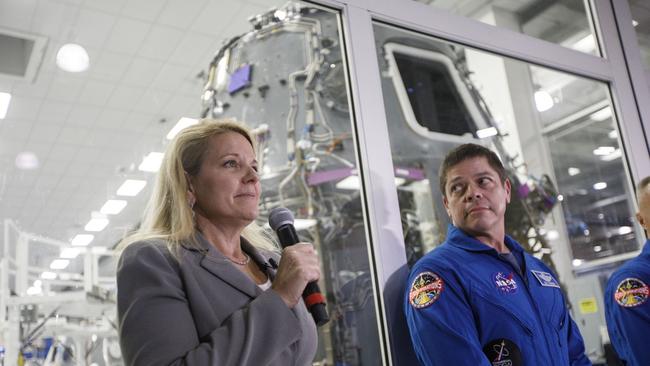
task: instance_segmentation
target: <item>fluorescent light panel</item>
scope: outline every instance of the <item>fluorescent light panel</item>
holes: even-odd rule
[[[50,269],[58,270],[63,269],[64,269],[68,266],[70,261],[67,259],[56,259],[52,261],[50,265]]]
[[[97,232],[101,231],[109,224],[109,220],[105,218],[92,218],[86,225],[84,228],[86,231]]]
[[[73,259],[77,257],[80,253],[81,252],[80,248],[69,247],[63,249],[60,254],[59,257],[65,259]]]
[[[47,271],[41,273],[40,278],[48,280],[51,280],[56,279],[57,275],[55,272],[51,272]]]
[[[127,201],[123,200],[107,200],[107,202],[101,207],[100,211],[102,214],[109,215],[115,215],[119,213],[124,209],[127,204]]]
[[[87,246],[94,239],[94,235],[90,234],[77,234],[71,241],[71,245],[74,246]]]
[[[198,119],[195,119],[186,117],[182,117],[176,124],[168,133],[166,137],[169,140],[173,139],[181,130],[187,127],[198,123]]]
[[[132,180],[128,179],[118,189],[116,193],[121,196],[131,196],[131,197],[135,196],[145,187],[147,182],[143,180]]]
[[[476,131],[478,137],[482,139],[483,138],[491,137],[497,135],[498,132],[496,128],[494,127],[486,127],[488,128],[481,129]]]
[[[4,119],[6,116],[11,98],[11,94],[10,93],[0,92],[0,119]]]
[[[151,172],[155,173],[159,170],[161,165],[164,154],[160,152],[151,152],[146,156],[144,157],[141,163],[138,168],[140,171]]]

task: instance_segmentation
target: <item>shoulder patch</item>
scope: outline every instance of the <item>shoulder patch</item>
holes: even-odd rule
[[[423,272],[417,275],[410,287],[409,294],[409,301],[412,306],[416,308],[424,308],[434,303],[440,296],[444,288],[444,282],[442,278],[433,272]]]
[[[637,278],[627,278],[619,283],[614,294],[614,299],[620,306],[627,307],[635,307],[641,305],[647,301],[650,292],[648,286],[641,280]]]

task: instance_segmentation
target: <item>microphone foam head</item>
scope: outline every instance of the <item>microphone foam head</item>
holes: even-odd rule
[[[288,224],[294,224],[294,218],[290,210],[286,208],[282,207],[277,207],[272,209],[269,215],[269,224],[271,228],[275,231],[282,226]]]

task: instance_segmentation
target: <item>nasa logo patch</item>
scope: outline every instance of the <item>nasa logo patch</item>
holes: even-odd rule
[[[424,272],[417,275],[412,284],[409,291],[409,301],[412,306],[416,308],[424,308],[434,303],[439,297],[444,288],[444,281],[436,274],[432,272]]]
[[[519,347],[513,342],[508,339],[503,338],[490,341],[483,347],[483,351],[493,366],[519,366],[523,365],[521,353]]]
[[[517,292],[518,286],[516,281],[514,277],[514,273],[512,272],[506,274],[502,272],[497,272],[492,275],[492,279],[499,290],[503,294],[513,294]]]
[[[647,301],[649,294],[649,288],[643,281],[637,278],[627,278],[619,283],[614,294],[614,299],[620,306],[627,307],[635,307],[641,305]]]

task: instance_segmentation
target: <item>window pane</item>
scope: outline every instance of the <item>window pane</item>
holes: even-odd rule
[[[414,0],[439,9],[443,9],[453,13],[480,21],[484,23],[508,29],[583,52],[596,55],[600,54],[590,20],[588,2],[587,0],[564,0],[560,1],[534,0],[517,1],[509,0],[467,0],[463,1],[449,0]]]
[[[465,47],[379,23],[374,26],[391,149],[408,262],[412,263],[444,241],[449,220],[441,198],[438,170],[445,153],[462,143],[471,142],[481,144],[497,151],[504,163],[513,186],[511,202],[506,210],[506,231],[527,249],[560,273],[568,289],[579,287],[571,275],[583,273],[585,267],[594,270],[594,261],[637,250],[643,237],[633,222],[632,193],[628,190],[629,180],[624,167],[622,150],[606,84]],[[598,333],[599,321],[590,320],[580,324],[589,349],[600,350],[592,356],[596,360],[603,355]],[[569,299],[577,302],[578,292],[570,290]],[[600,292],[589,296],[603,297]]]
[[[643,63],[646,71],[650,71],[650,4],[645,0],[628,0],[638,41]]]

